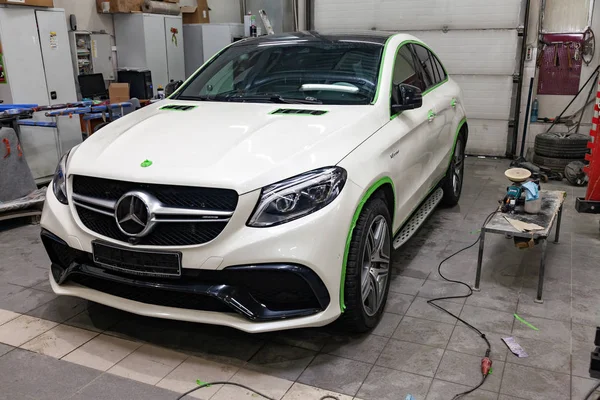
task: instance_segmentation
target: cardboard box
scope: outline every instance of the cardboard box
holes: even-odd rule
[[[130,95],[130,90],[129,83],[111,83],[109,86],[109,99],[111,104],[130,101]]]
[[[183,23],[187,24],[210,23],[209,9],[208,5],[207,0],[198,0],[197,7],[190,6],[182,7],[183,19]]]
[[[141,12],[141,8],[144,0],[96,0],[97,8],[97,13],[103,13],[102,4],[104,2],[110,2],[110,9],[109,13],[124,13]]]
[[[53,0],[0,0],[0,4],[9,4],[29,6],[50,7],[54,7]]]

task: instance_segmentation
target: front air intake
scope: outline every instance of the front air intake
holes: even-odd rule
[[[161,106],[160,110],[164,110],[181,111],[189,111],[193,109],[197,108],[197,106],[185,105],[166,105],[162,107]]]
[[[302,109],[278,109],[274,111],[269,114],[276,115],[305,115],[320,116],[325,114],[329,111],[318,110]]]

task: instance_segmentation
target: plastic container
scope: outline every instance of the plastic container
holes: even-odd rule
[[[531,214],[538,214],[541,210],[541,198],[539,198],[535,200],[525,201],[524,210],[526,213]]]
[[[531,115],[531,122],[535,123],[536,122],[538,121],[539,103],[537,98],[536,98],[533,103]]]

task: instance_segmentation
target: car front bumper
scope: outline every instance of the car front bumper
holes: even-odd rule
[[[258,199],[258,191],[239,196],[238,206],[229,224],[217,238],[203,245],[180,247],[157,247],[132,245],[101,236],[87,229],[81,222],[71,206],[61,204],[49,189],[41,221],[43,240],[52,261],[50,282],[55,294],[78,297],[137,314],[169,319],[229,326],[248,332],[264,332],[294,328],[324,326],[340,316],[340,286],[345,245],[351,220],[363,191],[348,179],[340,196],[329,206],[301,219],[270,228],[250,228],[245,225]],[[93,261],[92,248],[94,242],[106,243],[130,250],[173,251],[181,254],[182,276],[178,278],[150,278],[108,270]],[[52,243],[58,244],[71,254],[70,258],[57,256]]]

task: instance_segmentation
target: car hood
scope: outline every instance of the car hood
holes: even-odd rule
[[[78,147],[69,158],[68,173],[139,182],[229,188],[242,194],[304,172],[336,164],[378,129],[376,119],[370,117],[377,109],[373,106],[340,106],[250,103],[195,102],[165,100],[146,107],[117,120],[94,134]],[[271,114],[278,109],[311,110],[327,111],[321,115],[289,115]],[[186,111],[160,109],[166,105],[190,105],[196,107]],[[141,167],[145,159],[152,162],[151,166]]]

